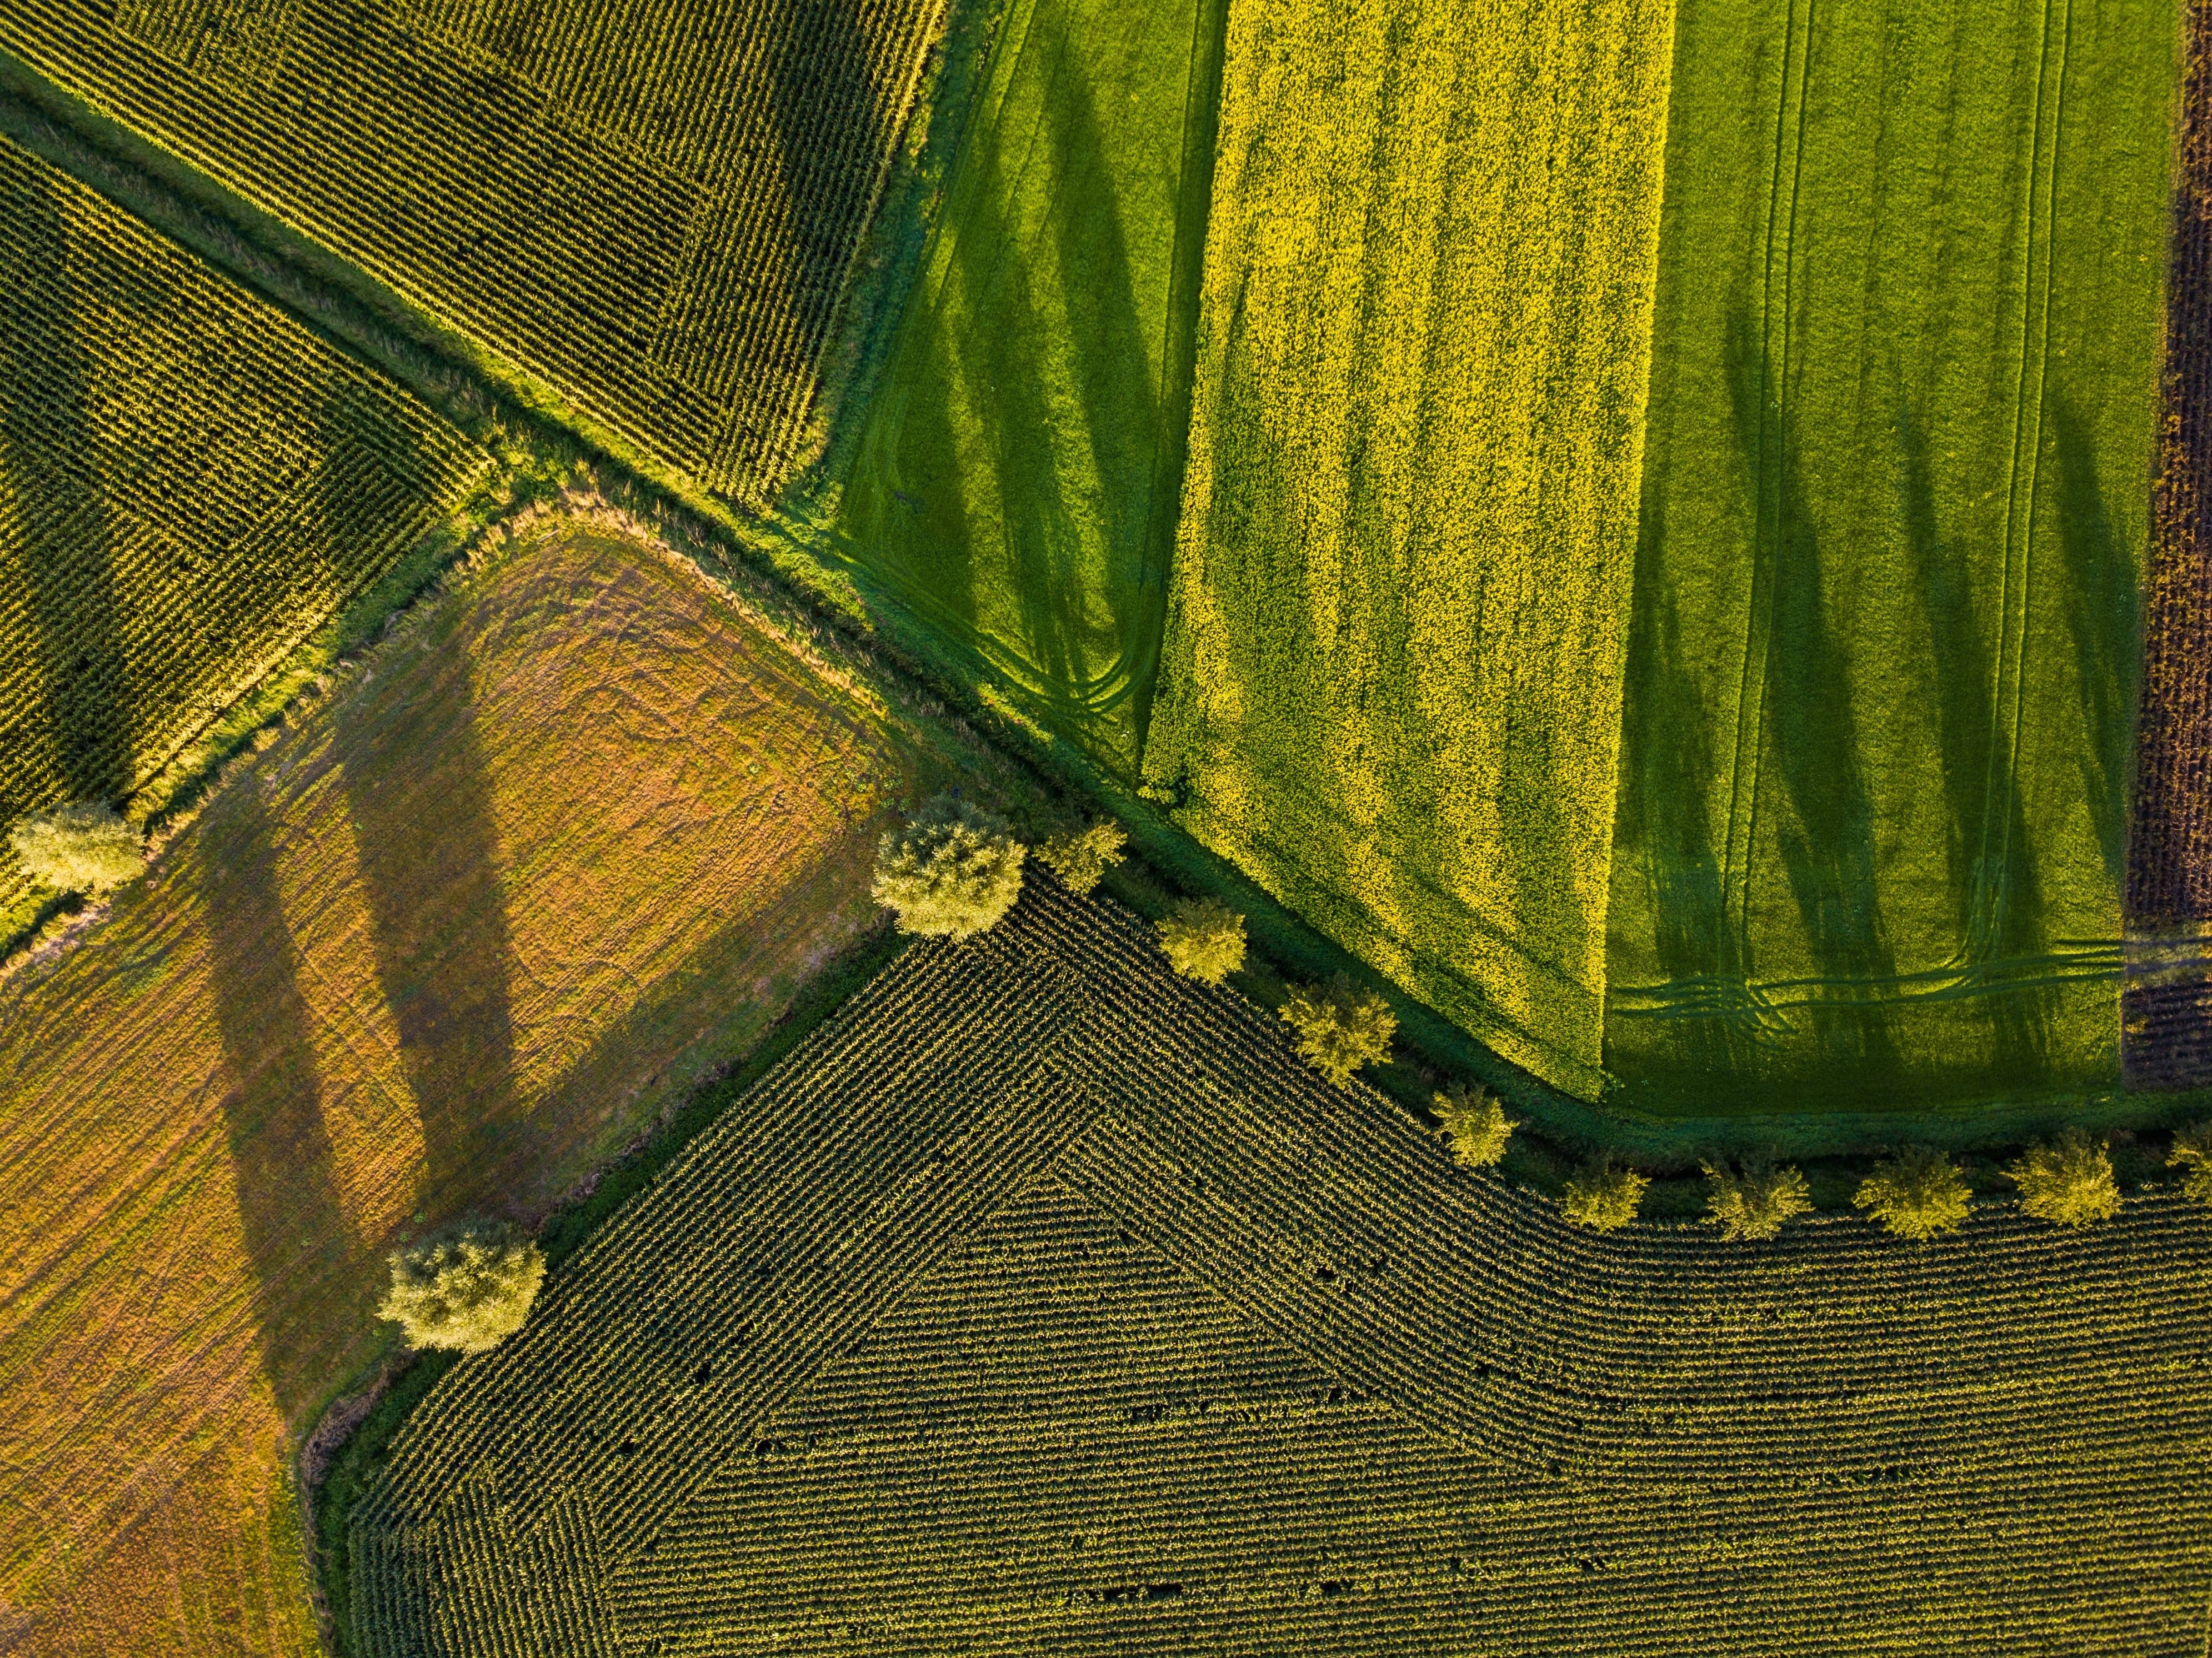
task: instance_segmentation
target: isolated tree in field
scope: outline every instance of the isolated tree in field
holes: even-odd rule
[[[63,892],[100,892],[127,883],[144,872],[143,836],[108,805],[82,802],[59,807],[27,817],[10,830],[10,841],[25,870],[34,878]]]
[[[1071,893],[1087,894],[1096,888],[1109,867],[1122,861],[1127,836],[1121,824],[1110,819],[1099,822],[1078,833],[1052,836],[1037,847],[1038,855]]]
[[[1725,1158],[1701,1164],[1708,1181],[1707,1214],[1720,1228],[1728,1241],[1770,1240],[1778,1236],[1788,1221],[1812,1209],[1807,1179],[1796,1167],[1778,1167],[1764,1157],[1750,1157],[1734,1169]]]
[[[505,1224],[481,1222],[397,1251],[391,1255],[392,1284],[377,1316],[398,1323],[411,1345],[476,1352],[488,1350],[521,1327],[544,1278],[546,1266],[538,1245]]]
[[[1495,1166],[1504,1156],[1517,1121],[1507,1118],[1499,1100],[1480,1084],[1462,1084],[1434,1094],[1431,1101],[1449,1141],[1455,1162],[1469,1169]]]
[[[1928,1146],[1908,1146],[1878,1163],[1873,1173],[1861,1184],[1852,1200],[1893,1235],[1920,1242],[1958,1228],[1971,1212],[1971,1192],[1961,1170],[1947,1156]]]
[[[1650,1179],[1632,1169],[1617,1164],[1608,1157],[1583,1166],[1567,1181],[1561,1201],[1564,1218],[1575,1224],[1606,1233],[1630,1225],[1638,1217]]]
[[[2008,1176],[2020,1188],[2021,1209],[2031,1216],[2062,1225],[2080,1227],[2112,1218],[2119,1212],[2121,1199],[2106,1141],[2094,1141],[2079,1127],[2068,1127],[2054,1139],[2037,1142],[2006,1169]]]
[[[1316,1071],[1340,1086],[1364,1066],[1388,1059],[1397,1022],[1387,1002],[1375,991],[1357,989],[1347,975],[1340,973],[1327,983],[1293,986],[1279,1011],[1298,1033],[1297,1052]]]
[[[2212,1120],[2177,1129],[2166,1165],[2184,1170],[2183,1190],[2185,1196],[2197,1202],[2212,1204]]]
[[[1211,985],[1218,985],[1243,965],[1247,946],[1244,917],[1214,898],[1198,898],[1178,901],[1168,916],[1156,924],[1163,951],[1177,974]]]
[[[1001,819],[977,806],[947,793],[927,801],[901,829],[886,834],[880,842],[872,887],[875,902],[895,912],[899,930],[917,934],[964,939],[993,927],[1011,908],[1020,894],[1025,848]]]

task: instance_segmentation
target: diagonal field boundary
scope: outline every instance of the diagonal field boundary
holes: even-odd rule
[[[1816,1436],[1829,1477],[1881,1482],[1936,1445],[2005,1444],[2018,1437],[2025,1388],[2068,1436],[2127,1431],[2080,1401],[2131,1398],[2156,1376],[2176,1432],[2212,1431],[2212,1393],[2174,1369],[2176,1334],[2212,1317],[2212,1229],[2179,1199],[2131,1199],[2125,1219],[2081,1236],[1986,1212],[1956,1238],[1909,1249],[1851,1220],[1807,1222],[1775,1244],[1717,1248],[1700,1229],[1642,1227],[1607,1237],[1567,1228],[1544,1199],[1454,1166],[1441,1142],[1366,1085],[1332,1088],[1297,1061],[1285,1026],[1237,994],[1176,978],[1134,916],[1037,878],[1008,920],[975,942],[914,946],[737,1103],[550,1283],[526,1329],[497,1351],[463,1360],[418,1407],[353,1522],[355,1650],[360,1654],[614,1652],[605,1582],[624,1563],[653,1552],[704,1484],[748,1455],[768,1422],[993,1212],[1049,1173],[1224,1302],[1261,1333],[1514,1479],[1640,1477],[1726,1455],[1756,1468]]]

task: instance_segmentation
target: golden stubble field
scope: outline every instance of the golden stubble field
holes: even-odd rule
[[[317,1644],[289,1460],[325,1403],[374,1360],[383,1338],[372,1316],[392,1242],[470,1209],[534,1216],[635,1135],[714,1060],[742,1048],[811,967],[872,921],[866,887],[875,819],[919,764],[866,694],[825,682],[690,569],[611,528],[579,520],[550,526],[423,607],[229,778],[140,884],[75,944],[0,982],[0,1650],[24,1655],[305,1652]]]

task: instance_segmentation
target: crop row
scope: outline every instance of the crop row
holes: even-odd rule
[[[0,140],[0,472],[9,508],[0,519],[0,822],[69,797],[118,797],[140,780],[437,519],[489,463],[397,386],[340,357],[309,334],[40,161]]]
[[[942,0],[802,0],[796,5],[700,9],[663,0],[640,6],[550,8],[520,18],[480,5],[431,5],[416,16],[334,0],[295,6],[257,31],[250,72],[227,37],[169,40],[172,22],[196,33],[200,8],[112,9],[93,0],[30,0],[0,20],[0,42],[327,245],[539,380],[646,452],[747,501],[771,495],[804,437],[817,368],[842,288],[904,123]]]
[[[362,1649],[397,1653],[418,1625],[457,1651],[750,1649],[775,1639],[860,1650],[1457,1649],[1478,1630],[1502,1650],[1711,1651],[1718,1606],[1772,1623],[1761,1649],[1811,1651],[1838,1600],[1864,1609],[1865,1649],[1911,1651],[1985,1643],[2007,1600],[2027,1631],[2117,1652],[2169,1617],[2190,1566],[2172,1541],[2209,1517],[2187,1469],[2212,1439],[2202,1328],[2212,1303],[2212,1229],[2178,1202],[2137,1199],[2120,1222],[2083,1236],[1994,1218],[1929,1249],[1900,1248],[1860,1224],[1807,1224],[1774,1244],[1720,1250],[1697,1231],[1577,1232],[1542,1200],[1463,1169],[1371,1090],[1330,1088],[1296,1060],[1279,1020],[1168,971],[1133,917],[1037,881],[1006,922],[969,945],[918,944],[718,1123],[589,1246],[507,1348],[459,1365],[402,1434],[386,1485],[363,1512]],[[2079,1567],[2020,1585],[2051,1553]]]
[[[2169,246],[2160,459],[2143,616],[2143,680],[2128,866],[2127,902],[2130,925],[2154,928],[2212,919],[2212,539],[2205,519],[2212,506],[2212,13],[2196,5],[2185,9],[2189,33],[2172,239]],[[2212,1078],[2212,989],[2200,975],[2195,985],[2130,984],[2124,997],[2123,1051],[2130,1083],[2147,1087],[2191,1086]]]

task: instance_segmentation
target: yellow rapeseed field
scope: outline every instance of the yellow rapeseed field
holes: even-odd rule
[[[238,772],[89,935],[0,982],[0,1648],[17,1655],[297,1654],[318,1649],[289,1458],[332,1393],[376,1355],[386,1249],[465,1210],[533,1217],[634,1136],[710,1062],[744,1045],[826,952],[875,918],[866,891],[879,806],[906,786],[908,761],[868,706],[822,682],[695,574],[611,531],[570,528],[522,549],[428,607]]]
[[[1162,683],[1145,769],[1196,835],[1402,985],[1539,1075],[1580,1092],[1596,1089],[1625,619],[1630,592],[1673,21],[1668,0],[1431,1],[1386,8],[1339,0],[1237,0],[1231,13],[1190,446]]]

